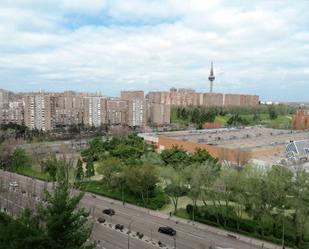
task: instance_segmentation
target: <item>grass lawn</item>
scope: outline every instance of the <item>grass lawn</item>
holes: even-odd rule
[[[30,168],[21,168],[16,171],[18,173],[27,176],[36,178],[42,180],[46,181],[50,181],[50,179],[49,174],[45,173],[41,173],[40,169],[35,165],[34,165]]]
[[[146,203],[138,196],[131,194],[124,190],[123,195],[124,200],[129,203],[148,208],[156,210],[161,209],[168,201],[162,189],[161,188],[157,188],[155,192],[155,196],[150,198],[149,199],[147,203]],[[85,191],[90,192],[122,201],[122,193],[121,188],[107,186],[107,185],[101,182],[97,181],[90,180],[90,181],[80,183],[80,189]]]
[[[276,119],[272,120],[270,119],[268,114],[260,114],[261,122],[261,124],[265,125],[266,127],[273,128],[286,129],[290,128],[291,124],[291,121],[292,117],[287,115],[279,115]],[[219,123],[226,126],[227,122],[231,116],[229,113],[228,115],[222,116],[218,116],[216,117],[214,122],[217,123]],[[254,123],[253,119],[254,115],[252,114],[247,114],[243,115],[240,115],[240,117],[249,121],[249,125],[254,125]]]

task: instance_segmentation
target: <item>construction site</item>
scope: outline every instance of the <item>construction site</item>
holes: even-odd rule
[[[279,163],[286,157],[287,147],[288,144],[294,141],[298,141],[309,140],[309,133],[305,131],[295,130],[287,130],[275,129],[253,126],[255,127],[235,128],[207,129],[199,130],[192,130],[169,132],[155,133],[141,134],[145,140],[156,144],[158,149],[159,150],[168,149],[174,146],[178,146],[189,152],[193,152],[195,149],[200,148],[205,149],[213,156],[223,160],[242,165],[251,160],[264,164],[270,165],[275,163]]]

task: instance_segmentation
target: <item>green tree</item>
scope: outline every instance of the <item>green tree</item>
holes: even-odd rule
[[[65,164],[65,161],[63,160],[59,160],[55,157],[57,156],[53,156],[45,161],[45,163],[43,163],[43,171],[49,174],[49,175],[53,182],[54,181],[56,180],[57,169],[59,164]]]
[[[83,180],[84,176],[83,164],[81,160],[79,159],[78,159],[76,167],[76,180],[79,181]]]
[[[197,148],[193,154],[191,155],[190,160],[193,163],[203,163],[208,161],[212,161],[217,162],[218,160],[211,156],[205,149]]]
[[[89,178],[95,175],[94,164],[92,159],[90,157],[87,161],[86,166],[86,170],[85,175],[88,179]]]
[[[52,249],[49,243],[49,241],[42,226],[40,226],[39,219],[31,213],[33,212],[28,209],[26,209],[19,217],[13,218],[3,213],[0,213],[0,248],[3,249]]]
[[[180,169],[176,170],[174,168],[170,167],[165,167],[161,169],[160,176],[164,179],[165,183],[166,186],[164,190],[171,200],[174,206],[174,213],[176,213],[178,208],[178,203],[179,197],[183,196],[188,193],[188,189],[185,183],[185,180],[183,170]]]
[[[292,208],[294,211],[292,214],[292,221],[293,227],[295,234],[296,246],[300,246],[301,242],[305,240],[306,232],[308,235],[307,225],[309,221],[309,208],[308,210],[309,204],[309,173],[303,170],[301,170],[296,173],[292,191],[293,189],[292,196],[294,196],[292,203]]]
[[[188,153],[183,149],[177,146],[174,146],[170,149],[166,149],[161,152],[161,157],[165,165],[170,165],[176,168],[180,165],[183,165],[188,163],[190,159],[190,157]]]
[[[30,159],[27,155],[24,149],[20,148],[16,148],[13,154],[11,159],[10,168],[14,170],[19,170],[17,169],[31,167],[31,163]]]
[[[106,159],[101,161],[100,161],[97,167],[97,172],[102,175],[103,175],[103,180],[107,182],[108,185],[112,185],[115,178],[121,171],[123,167],[122,162],[120,159],[114,157],[110,157]]]
[[[272,119],[272,120],[277,118],[278,116],[278,114],[275,106],[273,105],[269,105],[268,107],[268,111],[270,119]]]
[[[56,186],[53,192],[45,192],[46,203],[39,208],[39,213],[41,220],[45,226],[46,234],[53,249],[91,249],[95,247],[95,244],[85,245],[85,244],[91,233],[92,228],[87,221],[88,213],[83,209],[78,207],[78,205],[83,196],[83,192],[72,196],[71,187],[68,180],[68,165],[64,165],[60,164],[58,167],[57,176],[57,181]]]
[[[139,195],[141,199],[142,199],[144,203],[148,203],[149,198],[153,196],[154,196],[154,192],[157,184],[159,180],[157,173],[153,165],[145,164],[146,165],[138,166],[127,166],[124,171],[123,175],[125,180],[125,183],[129,191],[130,192],[136,195]]]

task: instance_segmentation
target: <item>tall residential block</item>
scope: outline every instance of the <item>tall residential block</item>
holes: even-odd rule
[[[146,125],[146,119],[147,115],[146,110],[146,101],[144,97],[144,92],[142,91],[121,91],[121,99],[124,100],[128,101],[128,125],[133,127],[138,126],[138,127],[142,127]]]
[[[114,125],[127,124],[128,122],[128,101],[119,99],[120,98],[110,98],[106,100],[106,123],[110,125]]]
[[[36,129],[45,131],[50,130],[54,128],[54,120],[55,112],[54,107],[51,103],[51,96],[48,95],[43,93],[35,93],[33,94],[28,94],[24,96],[24,119],[25,125],[31,129]]]
[[[84,105],[83,120],[84,124],[96,127],[98,127],[106,123],[106,99],[102,97],[93,96],[91,97],[85,97],[84,100],[83,107]]]

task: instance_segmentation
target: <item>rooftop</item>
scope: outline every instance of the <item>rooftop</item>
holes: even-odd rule
[[[277,146],[281,146],[285,147],[291,140],[302,140],[309,139],[309,132],[290,130],[273,129],[269,128],[259,127],[248,127],[244,128],[225,128],[206,130],[200,130],[182,131],[170,132],[158,133],[158,135],[162,135],[184,141],[189,141],[202,144],[206,144],[214,146],[229,148],[251,149],[272,147]]]

